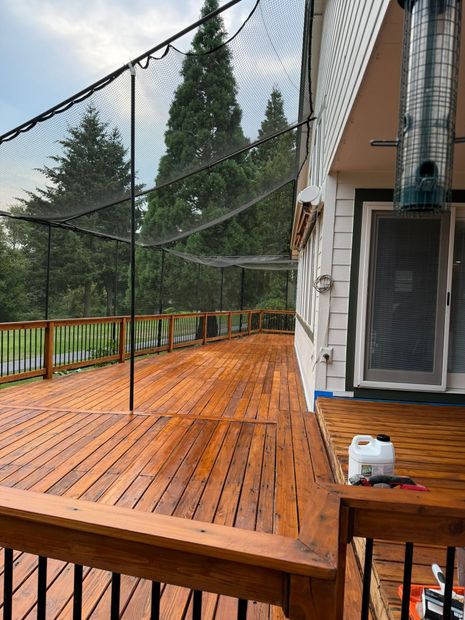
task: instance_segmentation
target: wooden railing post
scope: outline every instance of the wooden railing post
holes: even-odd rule
[[[228,339],[231,339],[232,337],[232,314],[230,311],[228,314]]]
[[[174,315],[170,315],[169,319],[169,323],[168,344],[168,352],[172,352],[174,348]]]
[[[126,347],[126,318],[122,317],[120,322],[119,339],[119,363],[123,363],[125,359]]]
[[[262,330],[263,314],[263,313],[262,309],[261,311],[260,309],[259,318],[259,328],[258,330],[261,334]]]
[[[54,321],[48,321],[45,330],[44,362],[45,372],[44,379],[52,379],[53,375],[53,365],[54,343]]]
[[[206,312],[203,316],[202,343],[203,344],[205,345],[207,340],[207,327],[208,315]]]
[[[249,311],[248,318],[248,333],[249,337],[251,335],[251,331],[252,315],[252,311]]]

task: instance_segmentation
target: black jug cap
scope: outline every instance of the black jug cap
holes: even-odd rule
[[[378,434],[376,438],[378,441],[385,442],[390,442],[390,436],[383,434]]]

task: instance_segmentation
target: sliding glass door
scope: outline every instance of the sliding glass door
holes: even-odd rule
[[[450,304],[449,349],[448,360],[448,368],[447,387],[454,389],[459,389],[465,391],[465,208],[457,208],[455,212],[456,216],[455,220],[454,243],[451,268],[452,272],[451,279]]]
[[[399,384],[431,385],[440,386],[443,382],[443,367],[447,262],[447,246],[449,222],[447,217],[433,216],[426,218],[402,217],[390,211],[374,211],[372,212],[366,321],[364,378],[368,381]]]

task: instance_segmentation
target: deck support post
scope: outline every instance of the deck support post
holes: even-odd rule
[[[252,317],[252,313],[253,312],[249,311],[248,316],[248,334],[250,337],[251,333],[251,329]]]
[[[232,337],[232,314],[230,311],[228,314],[228,339],[231,339]]]
[[[263,330],[262,328],[263,316],[263,312],[264,311],[260,310],[259,315],[259,325],[258,330],[260,334]]]

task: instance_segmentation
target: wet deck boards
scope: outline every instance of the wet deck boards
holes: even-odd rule
[[[304,509],[311,505],[312,466],[305,420],[305,406],[291,336],[258,335],[138,360],[136,364],[136,412],[132,415],[127,412],[129,364],[115,365],[0,390],[0,484],[15,487],[234,526],[296,536]],[[14,564],[14,619],[36,617],[37,559],[21,553]],[[69,565],[51,560],[48,567],[47,618],[70,618],[73,573]],[[110,578],[106,572],[84,570],[84,618],[109,618]],[[149,617],[149,583],[126,577],[122,578],[121,616],[129,620]],[[167,585],[163,590],[161,602],[162,617],[171,620],[181,619],[191,604],[191,592]],[[232,618],[238,603],[226,597],[205,596],[205,618]],[[284,618],[280,610],[250,603],[248,618]]]
[[[451,494],[457,494],[463,497],[465,493],[465,407],[454,407],[399,403],[371,402],[349,399],[318,399],[317,413],[321,429],[327,445],[332,467],[336,480],[342,483],[346,482],[348,459],[348,447],[354,435],[361,434],[375,435],[381,432],[390,435],[396,449],[396,474],[411,476],[415,481],[433,489],[442,489]],[[392,543],[375,542],[374,548],[375,572],[381,586],[373,598],[378,618],[400,619],[400,601],[396,592],[402,581],[404,546]],[[445,567],[445,549],[416,545],[414,553],[412,584],[434,584],[434,578],[431,571],[431,563],[436,562]]]

